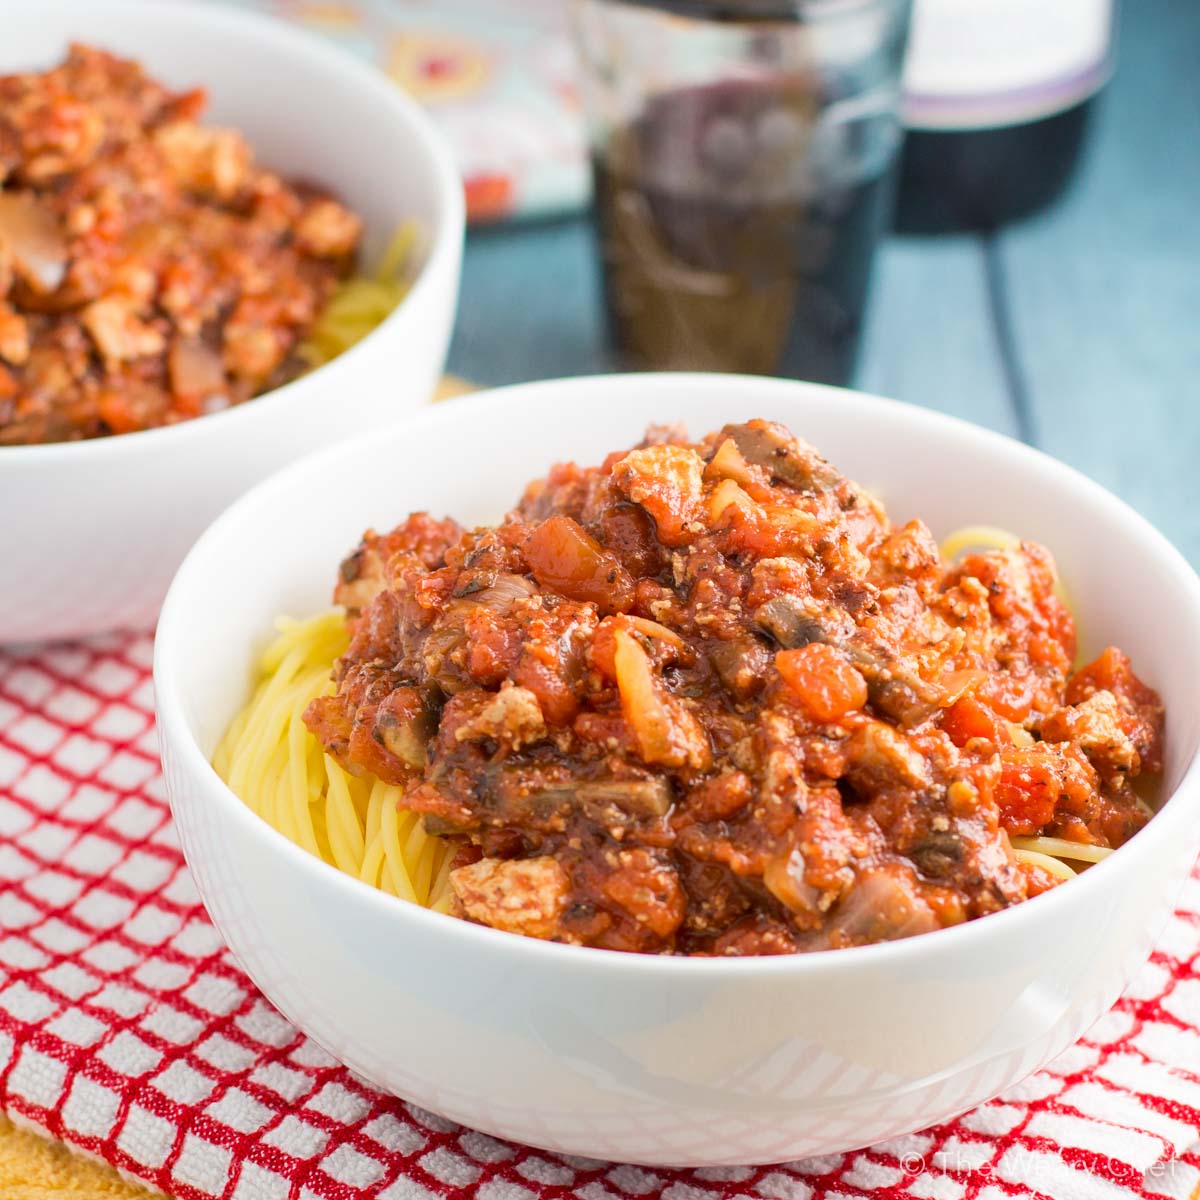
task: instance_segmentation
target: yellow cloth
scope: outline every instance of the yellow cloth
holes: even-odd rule
[[[63,1146],[16,1128],[0,1116],[0,1200],[62,1200],[73,1197],[89,1200],[146,1200],[152,1193],[126,1183],[112,1170],[72,1153]],[[471,385],[452,376],[443,378],[435,399],[444,399],[473,390]]]
[[[434,396],[434,400],[441,400],[469,393],[475,390],[475,386],[467,381],[452,375],[445,375],[442,380]]]
[[[125,1182],[112,1170],[76,1155],[64,1147],[15,1127],[0,1116],[0,1196],[5,1200],[137,1200],[149,1200],[152,1194]]]

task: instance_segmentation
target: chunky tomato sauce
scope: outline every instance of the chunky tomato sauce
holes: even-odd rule
[[[561,942],[652,953],[735,955],[799,952],[903,937],[990,914],[1056,885],[1057,877],[1015,856],[1009,835],[1049,834],[1093,846],[1118,847],[1148,819],[1130,780],[1160,770],[1163,708],[1115,647],[1074,673],[1075,635],[1048,552],[1030,543],[946,564],[924,523],[890,524],[881,505],[780,425],[751,420],[693,443],[673,430],[652,429],[642,444],[593,468],[557,465],[497,527],[469,530],[418,513],[386,535],[369,532],[342,568],[335,598],[347,608],[352,644],[335,670],[336,693],[312,703],[308,726],[345,767],[404,787],[404,805],[462,847],[451,879],[460,916],[500,929]]]
[[[198,124],[206,100],[203,91],[173,93],[145,75],[139,66],[94,49],[75,45],[62,65],[46,72],[0,76],[0,445],[70,440],[162,426],[227,407],[289,380],[305,368],[296,351],[340,279],[351,267],[361,231],[359,219],[320,190],[286,182],[254,163],[251,149],[237,131]]]

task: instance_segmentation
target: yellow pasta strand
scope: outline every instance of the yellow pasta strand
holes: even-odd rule
[[[334,854],[335,864],[343,871],[354,874],[359,870],[365,849],[361,830],[351,797],[347,777],[331,759],[327,759],[327,797],[326,814],[328,834]]]
[[[1012,837],[1011,842],[1015,850],[1081,862],[1094,863],[1102,860],[1113,852],[1111,848],[1074,842],[1070,840],[1046,836]]]
[[[366,825],[366,839],[369,844],[380,838],[381,834],[381,822],[382,808],[387,787],[382,781],[376,780],[371,789],[368,801]]]
[[[1018,861],[1032,865],[1040,866],[1051,874],[1065,880],[1075,879],[1077,872],[1060,859],[1050,855],[1029,850],[1015,849],[1014,854]]]
[[[942,556],[948,561],[953,562],[969,550],[982,551],[1013,548],[1020,544],[1020,538],[1008,531],[1000,528],[981,524],[965,526],[954,531],[943,540],[940,546]]]
[[[384,858],[384,850],[381,837],[377,837],[370,843],[365,855],[359,874],[359,878],[373,887],[382,887],[380,876]]]
[[[288,787],[294,824],[299,833],[299,843],[312,854],[320,856],[309,796],[307,769],[307,755],[304,740],[306,731],[301,718],[308,701],[302,697],[298,702],[294,702],[286,728],[287,739]]]
[[[399,228],[386,249],[373,278],[356,276],[340,283],[299,349],[300,356],[313,368],[332,360],[364,338],[386,319],[408,294],[413,273],[412,265],[419,238],[419,230],[415,222],[406,222]]]
[[[382,832],[385,854],[385,870],[388,875],[395,894],[417,903],[417,895],[412,880],[412,861],[405,861],[403,835],[407,833],[411,813],[400,814],[396,804],[385,802],[382,815]]]
[[[362,882],[413,902],[448,910],[452,895],[448,879],[454,847],[426,834],[420,818],[401,809],[402,790],[378,780],[360,780],[346,773],[304,726],[303,713],[313,699],[332,692],[331,670],[348,645],[344,614],[335,610],[305,621],[280,618],[276,637],[260,657],[260,676],[248,704],[235,717],[213,756],[213,767],[250,809],[294,843]]]
[[[438,911],[448,912],[453,894],[449,880],[450,872],[452,868],[455,855],[451,847],[443,845],[440,849],[441,859],[431,891],[430,907]]]

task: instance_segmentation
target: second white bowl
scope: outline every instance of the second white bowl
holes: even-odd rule
[[[347,436],[385,424],[428,400],[443,368],[457,299],[464,221],[461,180],[437,132],[420,108],[369,67],[289,25],[211,4],[108,0],[0,0],[0,73],[47,68],[61,60],[70,41],[82,41],[137,60],[155,77],[178,89],[200,85],[210,92],[207,120],[242,130],[260,161],[294,178],[314,181],[332,190],[366,220],[362,264],[368,270],[402,222],[417,221],[425,239],[424,261],[409,296],[384,324],[350,352],[308,375],[235,408],[173,427],[82,442],[0,449],[0,643],[75,636],[152,623],[172,575],[195,537],[231,499],[281,465]]]

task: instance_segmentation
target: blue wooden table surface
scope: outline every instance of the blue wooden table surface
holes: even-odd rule
[[[1077,466],[1121,495],[1165,531],[1194,563],[1200,564],[1200,117],[1200,0],[1124,0],[1117,72],[1094,118],[1088,150],[1071,190],[1055,208],[991,237],[889,238],[877,258],[857,385],[866,390],[949,412],[1022,438]],[[586,218],[473,232],[468,239],[460,314],[449,369],[484,385],[614,369],[604,344],[596,262]]]

